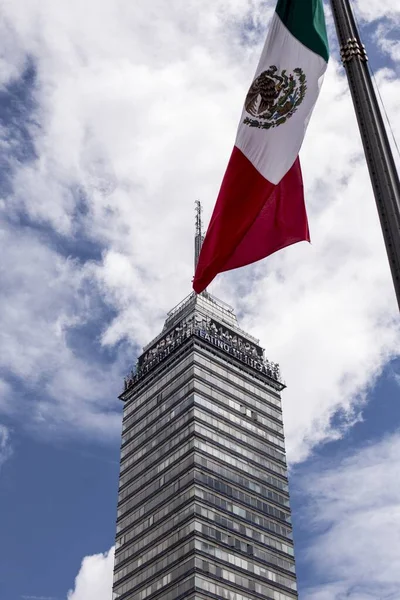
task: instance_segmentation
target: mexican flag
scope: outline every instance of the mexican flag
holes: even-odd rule
[[[300,241],[310,241],[307,217],[304,202],[302,175],[298,156],[312,111],[316,102],[327,65],[329,52],[322,0],[278,0],[257,70],[245,100],[235,143],[203,244],[195,274],[193,288],[198,293],[204,290],[218,273],[253,263],[287,246]]]

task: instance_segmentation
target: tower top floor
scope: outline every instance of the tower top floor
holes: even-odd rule
[[[199,340],[223,354],[226,359],[243,365],[260,376],[268,379],[269,384],[278,391],[282,390],[285,386],[281,378],[279,366],[266,358],[264,350],[259,344],[259,340],[240,329],[234,309],[205,291],[200,294],[192,293],[182,301],[168,313],[161,333],[145,346],[137,361],[136,367],[125,379],[124,392],[120,395],[121,400],[126,400],[126,393],[149,373],[174,353],[180,347],[191,338]]]

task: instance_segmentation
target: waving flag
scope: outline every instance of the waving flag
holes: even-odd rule
[[[235,143],[201,251],[192,286],[197,293],[202,292],[218,273],[246,265],[261,259],[284,247],[310,238],[304,201],[302,177],[298,155],[311,114],[317,99],[327,65],[329,53],[322,0],[278,0],[275,12],[256,73],[245,100]]]

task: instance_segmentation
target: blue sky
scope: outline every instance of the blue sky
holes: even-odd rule
[[[116,398],[141,346],[159,332],[167,312],[191,291],[194,199],[200,196],[208,219],[233,140],[240,107],[260,51],[261,35],[271,13],[272,3],[204,0],[200,17],[196,2],[145,5],[107,0],[63,3],[15,1],[11,4],[0,2],[0,239],[2,257],[0,272],[0,600],[104,600],[109,594],[116,510],[121,402]],[[284,414],[289,458],[300,597],[309,600],[392,600],[400,597],[400,467],[396,459],[400,446],[400,376],[398,312],[344,73],[338,64],[332,22],[327,12],[333,59],[301,154],[313,245],[300,244],[252,267],[220,277],[210,291],[235,306],[242,327],[260,338],[270,360],[279,361],[288,386],[284,394]],[[400,43],[396,37],[400,13],[395,0],[356,5],[370,57],[397,139],[400,131]]]

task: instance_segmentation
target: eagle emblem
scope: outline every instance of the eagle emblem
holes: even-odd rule
[[[276,127],[285,123],[296,111],[303,101],[307,90],[306,77],[303,70],[300,68],[293,69],[293,73],[289,74],[284,70],[279,74],[276,66],[273,65],[256,77],[250,88],[245,101],[245,109],[249,116],[244,119],[243,123],[248,126],[263,129],[268,129]]]

